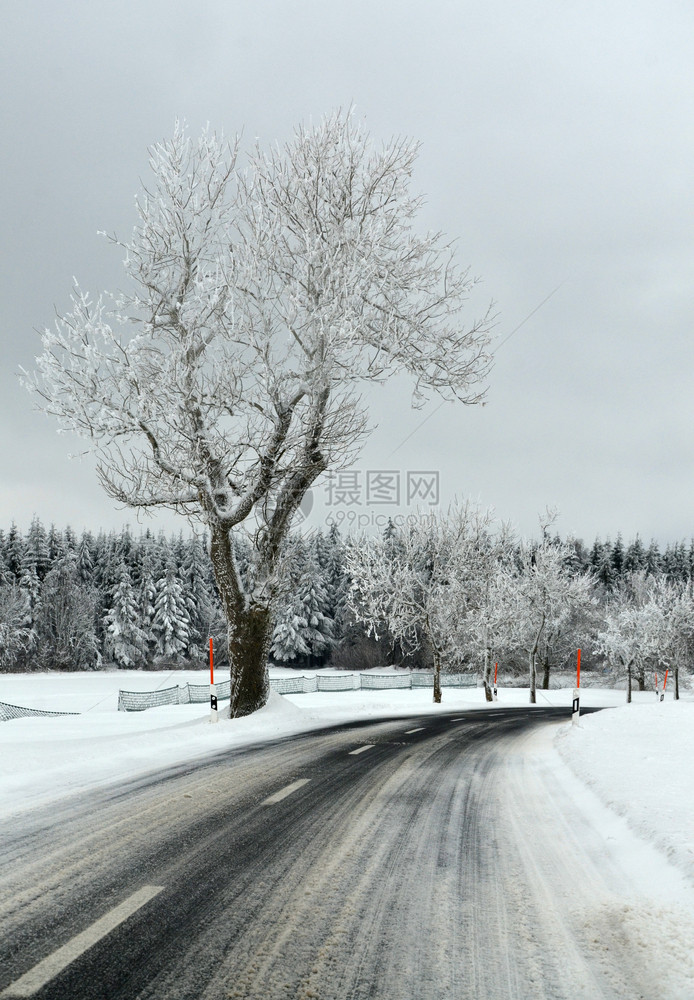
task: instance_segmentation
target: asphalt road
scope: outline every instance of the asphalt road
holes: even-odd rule
[[[219,755],[204,762],[178,767],[0,825],[0,997],[34,996],[48,1000],[220,1000],[232,997],[247,1000],[432,1000],[649,998],[648,961],[632,954],[631,942],[615,942],[609,955],[594,935],[594,908],[621,904],[622,874],[605,858],[604,845],[527,751],[548,722],[568,719],[567,709],[511,709],[349,725]]]

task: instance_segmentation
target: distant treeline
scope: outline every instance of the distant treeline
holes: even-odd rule
[[[213,636],[219,661],[226,657],[226,627],[212,573],[205,536],[153,534],[149,529],[136,536],[129,530],[77,534],[70,528],[45,527],[36,517],[24,535],[13,523],[8,531],[0,531],[0,670],[62,669],[99,669],[102,665],[127,668],[202,667],[207,663],[208,637]],[[297,665],[323,665],[347,640],[351,643],[364,636],[364,629],[349,619],[345,601],[347,590],[339,531],[334,527],[327,536],[320,532],[306,540],[293,538],[286,576],[286,593],[279,601],[272,655],[276,662]],[[249,542],[236,542],[236,556],[242,575],[252,573],[252,552]]]
[[[127,527],[118,532],[83,532],[79,536],[70,528],[45,527],[36,517],[24,535],[14,524],[0,534],[0,670],[63,669],[97,669],[103,666],[149,669],[176,666],[205,666],[210,635],[221,660],[226,656],[226,628],[211,570],[206,537],[157,534],[147,530],[136,536]],[[301,667],[330,666],[360,668],[396,661],[428,667],[426,651],[404,653],[384,630],[376,642],[354,618],[346,603],[350,582],[345,568],[344,545],[337,527],[292,540],[287,565],[285,593],[279,600],[271,655],[274,662]],[[603,600],[631,573],[642,571],[681,584],[694,579],[694,542],[669,544],[662,552],[654,540],[646,547],[638,537],[626,544],[619,535],[614,542],[597,540],[589,547],[574,539],[568,572],[592,572]],[[252,573],[252,551],[248,542],[238,542],[236,555],[242,573]]]
[[[661,551],[656,541],[651,541],[647,548],[638,536],[625,545],[620,534],[615,541],[597,539],[589,549],[581,540],[572,540],[575,551],[575,568],[581,572],[591,571],[599,583],[609,591],[630,573],[645,571],[647,575],[664,575],[671,583],[686,583],[694,579],[694,540],[669,544]]]

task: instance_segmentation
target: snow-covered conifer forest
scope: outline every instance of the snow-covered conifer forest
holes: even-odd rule
[[[271,662],[304,669],[326,666],[349,669],[391,665],[480,673],[489,692],[493,665],[498,661],[504,674],[528,677],[531,690],[548,687],[552,671],[574,666],[577,645],[582,647],[585,666],[606,671],[610,678],[644,690],[669,669],[673,686],[680,684],[694,649],[694,542],[669,544],[661,551],[656,542],[595,540],[591,546],[544,531],[541,541],[523,539],[468,504],[399,532],[391,525],[381,537],[342,537],[337,528],[291,537],[274,614]],[[81,532],[44,525],[36,517],[24,534],[14,524],[0,532],[0,669],[4,672],[34,670],[93,670],[107,667],[151,669],[206,665],[208,638],[213,636],[219,664],[226,660],[226,626],[213,576],[207,537],[130,532]],[[240,574],[248,574],[253,564],[249,545],[240,540],[235,555]]]

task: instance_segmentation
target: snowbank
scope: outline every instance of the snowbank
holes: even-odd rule
[[[694,703],[688,699],[676,702],[668,695],[666,702],[658,703],[651,691],[647,701],[623,706],[616,711],[602,712],[584,717],[578,726],[565,726],[558,732],[555,744],[564,760],[607,806],[625,819],[630,827],[642,838],[648,840],[694,882]]]

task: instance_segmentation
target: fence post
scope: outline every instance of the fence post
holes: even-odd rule
[[[210,679],[210,722],[218,722],[218,702],[216,686],[214,682],[213,651],[213,638],[209,637],[209,644]]]
[[[576,687],[574,690],[572,710],[572,723],[578,724],[580,717],[580,698],[579,694],[580,690],[580,670],[581,650],[578,648],[577,657],[577,680]]]

